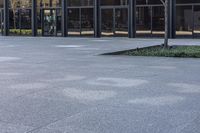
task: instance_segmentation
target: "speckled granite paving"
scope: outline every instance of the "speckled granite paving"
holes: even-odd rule
[[[103,38],[99,39],[89,38],[55,38],[7,37],[0,37],[0,133],[200,133],[200,59],[188,59],[147,57],[109,56],[99,56],[99,54],[132,48],[159,44],[163,41],[160,39],[139,39],[117,38]],[[200,45],[200,40],[180,39],[175,40],[170,40],[170,44],[193,45]]]

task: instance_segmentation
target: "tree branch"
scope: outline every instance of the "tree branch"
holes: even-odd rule
[[[164,0],[160,0],[165,7],[166,5],[166,4]]]

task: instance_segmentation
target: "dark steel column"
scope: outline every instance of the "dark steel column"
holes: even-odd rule
[[[169,26],[168,24],[169,30],[168,28],[169,34],[168,32],[169,38],[175,38],[176,34],[176,0],[169,0],[169,7],[168,5],[169,9]]]
[[[3,25],[4,31],[3,35],[6,36],[10,35],[9,34],[9,0],[4,0],[4,20]]]
[[[68,30],[67,25],[68,19],[67,21],[68,15],[67,17],[68,12],[67,7],[67,0],[62,0],[62,35],[63,37],[67,37],[68,35]]]
[[[31,10],[32,16],[32,36],[37,36],[37,0],[32,0],[32,12]]]
[[[97,38],[101,36],[100,29],[100,0],[94,0],[94,18],[93,16],[94,20],[94,37],[98,37]]]
[[[128,15],[128,34],[129,38],[135,38],[136,34],[136,0],[129,0],[129,4]]]
[[[0,14],[1,18],[0,24],[1,30],[1,35],[3,35],[3,31],[4,31],[3,27],[2,23],[3,25],[4,15],[3,17],[4,12],[3,14],[3,9],[0,10],[1,16]]]

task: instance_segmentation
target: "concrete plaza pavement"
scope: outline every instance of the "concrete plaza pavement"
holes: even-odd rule
[[[139,57],[121,56],[100,56],[99,54],[139,47],[159,44],[164,40],[160,39],[139,39],[117,38],[55,38],[51,37],[47,38],[17,37],[0,37],[0,133],[200,133],[200,59],[184,58]],[[177,39],[170,40],[170,44],[193,45],[200,45],[200,41],[196,39]]]

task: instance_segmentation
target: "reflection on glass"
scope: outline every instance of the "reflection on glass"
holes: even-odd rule
[[[197,37],[197,36],[200,37],[200,6],[194,6],[194,36]]]
[[[80,35],[80,9],[78,8],[76,9],[68,9],[68,35],[77,35],[75,36]]]
[[[62,35],[61,26],[62,17],[61,16],[61,9],[47,9],[43,10],[43,35],[48,36],[60,36]]]
[[[128,36],[128,9],[124,8],[120,9],[116,9],[115,12],[115,35],[118,36]]]
[[[88,36],[94,35],[94,25],[93,21],[94,23],[93,18],[93,8],[85,8],[81,9],[81,35],[86,36],[90,35]]]
[[[30,8],[32,4],[32,1],[30,0],[9,0],[9,7],[14,9],[15,8]],[[2,1],[3,1],[4,0],[2,0]]]
[[[53,35],[56,36],[56,11],[54,10],[44,10],[44,13],[43,20],[44,18],[43,23],[43,35],[45,36],[49,36]]]
[[[176,35],[179,36],[192,36],[193,25],[193,21],[192,6],[177,6],[176,13],[177,11],[176,18]]]
[[[114,29],[113,21],[114,23],[113,18],[114,14],[113,13],[113,9],[102,9],[101,14],[101,34],[104,36],[113,36],[114,34],[114,30],[113,27]]]
[[[136,35],[139,36],[150,36],[151,34],[151,7],[137,7],[136,18]]]
[[[29,9],[21,9],[20,12],[20,19],[21,23],[20,21],[20,27],[21,31],[23,30],[26,32],[21,34],[27,34],[31,35],[32,31],[31,30],[31,10]],[[29,34],[28,32],[29,30]]]
[[[45,8],[50,7],[61,7],[62,3],[61,4],[62,0],[37,0],[37,7],[41,7]]]
[[[31,9],[12,9],[10,10],[9,11],[9,16],[10,14],[9,21],[9,31],[11,35],[31,35],[32,32],[31,27]]]

